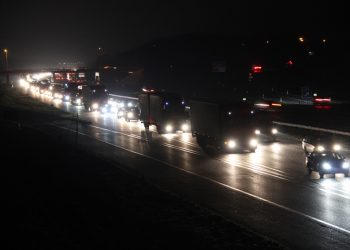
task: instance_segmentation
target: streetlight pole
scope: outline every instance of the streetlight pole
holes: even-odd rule
[[[9,79],[8,64],[8,49],[5,48],[3,51],[5,55],[6,69],[6,79],[8,85],[9,83]]]
[[[6,49],[3,50],[5,54],[6,67],[6,71],[8,71],[8,50]]]

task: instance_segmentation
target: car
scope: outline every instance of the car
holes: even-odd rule
[[[255,125],[255,134],[259,137],[263,137],[267,138],[272,141],[277,141],[277,138],[279,134],[279,131],[277,125],[272,121],[277,120],[279,120],[278,113],[276,112],[271,112],[267,110],[263,110],[255,108],[253,112]]]
[[[128,107],[124,109],[124,117],[127,122],[129,122],[133,120],[133,121],[137,121],[139,120],[140,112],[138,108],[136,107]]]
[[[54,99],[58,99],[62,100],[64,96],[64,89],[62,84],[56,84],[54,83],[50,85],[51,89],[52,95]]]
[[[125,118],[126,112],[126,108],[122,107],[121,106],[118,110],[117,114],[117,118],[120,119],[121,118]]]
[[[331,136],[308,136],[302,139],[302,148],[306,154],[309,154],[315,151],[321,152],[325,151],[329,151],[336,152],[341,150],[342,149],[342,145],[335,139]]]
[[[254,101],[254,110],[257,111],[263,111],[276,112],[281,111],[282,107],[282,103],[281,102],[268,100],[263,99],[259,99]]]
[[[349,177],[349,167],[350,165],[348,161],[346,161],[346,158],[340,154],[336,152],[329,151],[319,152],[315,151],[308,155],[306,159],[306,167],[310,175],[312,171],[314,171],[319,172],[320,178],[324,178],[324,174],[330,174],[343,173],[345,177]]]
[[[82,91],[80,90],[75,90],[77,91],[73,91],[70,96],[70,101],[72,105],[74,105],[79,106],[83,104],[83,98]]]
[[[316,105],[329,105],[333,102],[332,101],[331,97],[327,96],[315,96],[313,99],[313,104]]]

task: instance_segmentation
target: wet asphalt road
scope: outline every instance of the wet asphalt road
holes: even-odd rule
[[[307,174],[305,166],[305,156],[301,148],[300,140],[287,134],[280,135],[278,142],[272,142],[262,139],[256,153],[209,155],[199,148],[191,133],[163,135],[152,132],[150,136],[145,134],[142,124],[135,122],[128,123],[114,115],[105,115],[85,112],[83,108],[64,103],[53,101],[47,97],[37,96],[41,100],[71,113],[78,113],[79,117],[92,122],[92,124],[78,124],[79,144],[107,159],[120,162],[126,169],[143,176],[149,181],[186,199],[209,208],[238,223],[252,230],[273,238],[290,248],[345,249],[350,248],[350,179],[340,174],[335,177],[328,175],[321,181],[317,173]],[[61,120],[42,127],[51,133],[58,133],[69,138],[74,138],[76,126],[73,121]],[[350,153],[347,149],[344,154],[349,158]]]

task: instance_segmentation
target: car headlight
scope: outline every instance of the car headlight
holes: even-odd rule
[[[333,144],[333,148],[336,152],[337,151],[341,150],[341,145],[337,144],[335,144],[334,146]]]
[[[349,162],[345,162],[342,164],[342,168],[347,169],[350,167],[350,166]]]
[[[256,129],[255,132],[256,135],[259,135],[261,133],[259,129]]]
[[[323,146],[319,145],[319,147],[318,145],[316,149],[318,150],[316,151],[320,151],[321,152],[325,150],[325,148]]]
[[[103,107],[102,110],[103,113],[106,113],[107,111],[107,107]]]
[[[71,100],[70,99],[70,96],[67,95],[63,98],[67,101]]]
[[[173,129],[172,125],[168,125],[165,127],[166,131],[167,133],[168,131],[168,133],[173,131]]]
[[[323,169],[328,170],[332,169],[331,168],[331,165],[327,162],[326,162],[322,164]]]
[[[79,98],[77,98],[76,101],[77,104],[81,104],[81,99]],[[93,107],[94,109],[94,106]],[[98,106],[97,105],[97,107],[98,107]]]
[[[232,148],[236,147],[236,142],[234,140],[230,140],[227,142],[227,146],[230,148]]]
[[[99,105],[97,103],[93,103],[95,104],[92,104],[92,108],[94,109],[98,109]]]
[[[132,112],[128,112],[127,117],[129,118],[133,118],[133,116],[134,116]]]
[[[277,134],[278,132],[279,131],[275,128],[274,128],[271,130],[272,134]]]
[[[255,139],[251,139],[250,142],[250,146],[252,147],[256,147],[258,145],[258,141]]]
[[[188,131],[189,128],[187,124],[183,124],[181,127],[182,131]]]

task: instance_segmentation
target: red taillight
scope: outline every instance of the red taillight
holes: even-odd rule
[[[252,72],[255,73],[261,73],[262,71],[262,66],[258,65],[253,65],[252,68]]]
[[[280,103],[273,103],[270,105],[277,107],[281,107],[283,105]]]
[[[314,101],[320,103],[325,103],[323,102],[327,103],[331,102],[331,98],[315,98]]]

